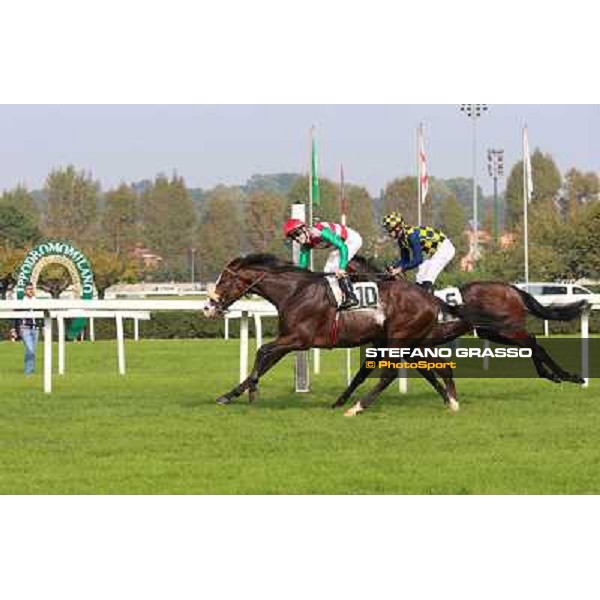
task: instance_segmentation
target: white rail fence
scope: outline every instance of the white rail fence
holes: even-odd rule
[[[134,338],[139,339],[139,320],[149,320],[153,311],[201,311],[205,304],[205,300],[146,300],[142,299],[130,300],[62,300],[35,299],[27,301],[15,300],[0,301],[0,319],[36,318],[44,320],[44,367],[43,388],[46,393],[52,393],[52,341],[53,321],[56,321],[58,336],[58,375],[65,375],[65,319],[78,318],[89,318],[92,340],[94,319],[104,318],[115,319],[117,334],[117,366],[119,374],[124,375],[126,371],[126,362],[123,323],[125,319],[134,319]],[[268,301],[239,301],[233,304],[225,322],[226,339],[228,335],[228,319],[240,319],[239,370],[239,378],[242,382],[248,376],[249,332],[249,320],[253,318],[256,338],[256,350],[262,345],[262,317],[278,317],[277,309]],[[582,348],[581,353],[582,375],[585,380],[584,388],[589,385],[589,309],[583,313],[581,317],[581,328]],[[401,393],[408,393],[408,379],[406,373],[402,373],[399,378],[399,388]],[[346,353],[345,361],[347,380],[350,381],[352,374],[352,366],[349,353]],[[590,310],[600,310],[600,304],[593,304]],[[540,302],[544,303],[544,297],[536,297]]]
[[[44,347],[43,388],[45,393],[52,393],[52,343],[53,321],[57,321],[58,341],[58,373],[62,376],[65,372],[65,330],[64,321],[68,318],[86,318],[93,319],[106,318],[115,319],[117,334],[117,365],[119,374],[124,375],[126,371],[125,349],[123,321],[128,318],[134,319],[134,323],[144,320],[150,319],[152,311],[201,311],[205,304],[203,300],[57,300],[34,299],[26,301],[18,300],[0,301],[0,319],[21,319],[26,318],[43,319]],[[262,316],[277,316],[277,311],[271,303],[264,301],[238,301],[231,308],[233,315],[238,315],[241,320],[240,331],[240,381],[246,378],[248,370],[248,358],[249,334],[248,321],[250,317],[254,318],[257,336],[257,349],[262,343],[262,328],[260,320]]]

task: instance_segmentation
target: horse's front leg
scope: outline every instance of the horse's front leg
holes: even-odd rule
[[[234,398],[238,397],[248,389],[250,390],[250,402],[254,400],[259,379],[263,375],[287,354],[295,349],[294,345],[283,344],[277,341],[274,341],[263,346],[257,351],[253,369],[249,376],[241,383],[226,394],[219,397],[216,402],[223,405],[231,403]]]
[[[258,373],[261,366],[265,364],[271,354],[277,351],[277,346],[275,342],[271,342],[260,347],[256,353],[254,365],[253,369],[249,376],[242,382],[227,393],[219,397],[216,402],[223,405],[231,403],[233,399],[238,397],[248,389],[256,388],[258,381]]]
[[[249,377],[250,383],[248,390],[249,396],[249,403],[253,403],[258,397],[258,383],[260,378],[269,370],[273,367],[285,356],[290,352],[290,350],[279,348],[269,353],[266,359],[259,364],[258,355],[252,372]]]

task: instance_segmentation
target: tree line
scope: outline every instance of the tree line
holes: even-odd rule
[[[269,252],[288,259],[292,251],[282,238],[281,227],[290,212],[290,204],[307,202],[308,177],[291,174],[253,176],[245,186],[218,186],[210,190],[189,190],[181,176],[158,174],[156,178],[103,191],[92,175],[71,165],[51,171],[41,192],[32,192],[21,186],[3,192],[0,201],[0,291],[5,294],[14,282],[14,273],[28,248],[45,238],[67,240],[81,248],[93,264],[100,293],[117,281],[191,280],[192,251],[196,281],[211,281],[233,257],[250,252]],[[570,169],[563,177],[551,156],[538,150],[532,156],[534,195],[529,212],[530,268],[531,279],[600,277],[600,186],[597,174]],[[363,253],[384,263],[396,256],[397,250],[383,234],[379,223],[383,213],[400,209],[409,223],[417,223],[417,178],[405,177],[390,181],[376,198],[371,198],[365,186],[347,184],[344,189],[348,208],[348,225],[358,230],[364,239]],[[502,199],[501,229],[512,234],[515,243],[503,248],[496,239],[487,244],[474,272],[466,275],[460,273],[457,259],[445,275],[448,283],[467,278],[517,280],[523,275],[522,214],[522,161],[512,167]],[[431,179],[429,193],[422,208],[422,222],[442,228],[457,246],[457,258],[465,255],[468,249],[464,234],[470,215],[472,181],[467,178]],[[339,221],[340,215],[340,185],[323,177],[320,181],[320,204],[314,207],[315,219]],[[55,296],[70,283],[62,266],[45,269],[40,285]],[[479,189],[478,199],[483,228],[491,232],[492,204]],[[147,248],[163,259],[158,265],[147,266],[133,256],[136,245]]]

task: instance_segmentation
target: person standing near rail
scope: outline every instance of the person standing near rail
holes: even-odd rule
[[[22,340],[25,347],[24,366],[24,371],[25,375],[29,375],[33,374],[35,370],[36,354],[39,332],[42,326],[41,319],[25,318],[20,319],[16,319],[11,334],[18,335]],[[35,298],[35,290],[33,284],[28,283],[25,288],[24,303]]]

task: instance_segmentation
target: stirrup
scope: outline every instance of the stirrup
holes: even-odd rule
[[[338,310],[345,310],[350,309],[356,307],[360,305],[360,301],[355,296],[353,297],[348,297],[344,299],[338,308]]]

